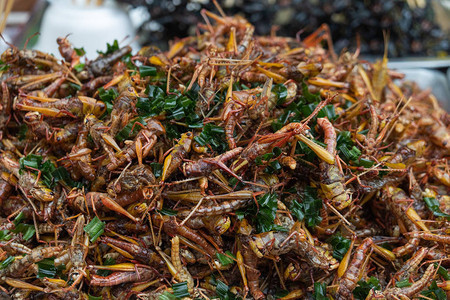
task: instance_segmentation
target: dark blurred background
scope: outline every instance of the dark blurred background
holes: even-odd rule
[[[339,54],[342,49],[356,49],[356,36],[359,35],[361,40],[361,55],[381,56],[384,49],[383,31],[388,31],[390,35],[388,49],[390,58],[399,57],[446,57],[450,51],[450,0],[339,0],[333,1],[317,0],[217,0],[227,15],[241,14],[254,24],[257,35],[267,35],[276,30],[276,35],[305,38],[325,22],[330,26],[335,47]],[[53,15],[46,17],[56,19],[65,13],[64,9],[78,12],[61,20],[61,26],[52,23],[53,28],[63,28],[77,38],[76,34],[86,21],[82,18],[95,10],[99,12],[109,10],[109,14],[98,15],[87,28],[94,32],[97,27],[116,18],[116,22],[121,22],[117,16],[127,14],[133,27],[127,31],[131,34],[137,34],[137,42],[141,45],[153,44],[163,49],[168,48],[168,41],[175,38],[195,34],[196,24],[205,22],[200,14],[201,9],[206,9],[218,14],[217,9],[211,0],[1,0],[14,3],[6,29],[11,36],[11,40],[17,45],[23,45],[26,39],[32,34],[39,31],[47,36],[53,32],[45,32],[42,24],[45,20],[45,12],[51,10]],[[70,19],[82,19],[71,27]],[[122,24],[120,28],[127,27]]]
[[[295,37],[299,32],[303,38],[311,33],[323,23],[327,23],[330,27],[335,47],[338,52],[343,49],[356,47],[356,35],[359,34],[361,39],[361,54],[378,55],[384,50],[383,31],[390,31],[389,50],[389,57],[417,56],[446,56],[450,49],[449,36],[449,23],[450,16],[446,15],[444,5],[450,5],[449,1],[414,0],[408,1],[366,0],[362,1],[342,0],[333,1],[321,0],[253,0],[249,1],[237,0],[218,1],[227,15],[240,14],[244,16],[255,26],[257,35],[268,35],[275,26],[278,35]],[[151,18],[141,24],[137,30],[142,44],[155,44],[165,49],[168,40],[194,33],[195,27],[198,22],[204,22],[199,12],[203,8],[218,13],[212,1],[162,0],[120,0],[120,2],[129,4],[133,7],[144,9]]]

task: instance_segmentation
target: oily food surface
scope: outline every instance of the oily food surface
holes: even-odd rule
[[[1,55],[1,183],[0,279],[2,291],[19,297],[64,298],[114,298],[137,297],[141,299],[214,298],[288,298],[341,299],[373,297],[391,299],[422,296],[443,300],[449,287],[448,256],[450,209],[448,159],[450,146],[449,117],[429,92],[419,90],[413,83],[397,84],[402,75],[387,69],[387,57],[373,64],[358,60],[358,51],[335,55],[324,25],[301,42],[289,37],[254,36],[254,27],[241,17],[220,16],[204,10],[209,22],[199,25],[198,35],[174,41],[169,51],[163,53],[154,47],[144,47],[136,53],[114,42],[93,61],[85,61],[83,48],[74,48],[65,37],[57,39],[64,62],[42,51],[10,48]],[[321,45],[328,40],[327,51]]]

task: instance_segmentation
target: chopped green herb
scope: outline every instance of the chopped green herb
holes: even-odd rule
[[[0,61],[0,72],[7,71],[9,69],[9,65],[7,64],[1,60]]]
[[[279,161],[275,160],[271,162],[270,162],[268,166],[264,169],[264,172],[268,174],[275,174],[279,173],[282,169],[282,167]]]
[[[313,119],[315,120],[318,118],[322,118],[327,117],[330,121],[336,119],[337,117],[334,106],[332,105],[327,105],[322,109],[321,109]],[[317,107],[318,103],[313,103],[305,105],[304,105],[300,107],[300,110],[303,116],[308,116],[312,114],[316,107]]]
[[[154,162],[150,163],[150,165],[152,169],[153,173],[156,178],[159,178],[162,174],[162,170],[163,164],[158,163]]]
[[[256,157],[255,162],[255,164],[259,166],[264,164],[263,160],[266,161],[272,158],[272,154],[271,153],[267,153],[267,154],[260,156]]]
[[[287,109],[285,109],[285,113],[284,113],[279,117],[271,124],[273,131],[277,131],[280,129],[287,123],[292,111]]]
[[[307,103],[318,103],[322,100],[319,94],[314,94],[310,92],[309,93],[308,85],[304,82],[302,82],[302,96],[301,96],[306,102]]]
[[[139,68],[139,72],[141,77],[150,76],[156,76],[157,72],[155,67],[151,66],[140,66]]]
[[[105,222],[100,221],[100,220],[96,215],[91,221],[91,222],[84,227],[84,231],[90,236],[90,242],[95,242],[100,235],[103,234],[105,225]]]
[[[42,156],[31,154],[24,157],[20,158],[19,162],[20,164],[20,170],[22,171],[27,168],[26,167],[34,169],[39,169],[40,166],[42,161]]]
[[[299,107],[300,111],[303,116],[307,116],[311,115],[315,108],[316,108],[317,104],[318,103],[309,103],[311,104],[306,104]]]
[[[402,288],[407,287],[412,285],[412,283],[410,283],[408,279],[404,279],[404,280],[396,282],[396,287]]]
[[[326,285],[325,283],[315,282],[314,284],[314,288],[313,299],[318,300],[327,300],[329,299],[327,295],[326,297]]]
[[[256,165],[260,165],[267,164],[267,166],[264,170],[265,173],[271,174],[275,174],[280,172],[282,168],[282,167],[278,160],[277,159],[281,154],[282,153],[280,148],[276,147],[271,152],[258,157],[254,160]]]
[[[300,141],[297,142],[297,146],[295,152],[295,153],[300,155],[302,159],[311,162],[318,157],[317,156],[305,143],[304,143]]]
[[[86,53],[84,48],[83,47],[81,48],[74,48],[74,50],[78,56],[84,56],[85,54]]]
[[[300,221],[304,219],[304,209],[302,203],[300,203],[295,199],[294,199],[291,204],[290,209],[292,215],[294,216]]]
[[[228,299],[229,288],[226,284],[219,280],[217,280],[216,292],[220,299]]]
[[[172,111],[172,115],[170,117],[176,120],[180,120],[184,118],[186,116],[184,110],[183,106],[178,108]]]
[[[257,157],[256,157],[255,161],[256,165],[262,165],[265,163],[275,159],[279,157],[281,154],[282,153],[280,148],[276,147],[272,150],[273,151]]]
[[[77,91],[81,90],[81,86],[75,83],[70,82],[68,83],[71,88],[76,91]]]
[[[63,181],[68,185],[71,187],[82,188],[84,183],[75,181],[70,177],[70,175],[66,168],[62,167],[58,167],[55,171],[52,172],[53,177],[55,182]]]
[[[356,300],[365,300],[371,289],[377,290],[381,290],[381,287],[378,279],[373,276],[369,278],[367,282],[362,280],[358,281],[358,286],[354,289],[353,294]]]
[[[351,133],[348,131],[343,131],[338,134],[336,142],[337,144],[336,148],[337,148],[341,157],[343,156],[344,160],[348,162],[353,161],[355,165],[360,166],[367,167],[371,167],[374,163],[373,161],[363,158],[359,159],[361,155],[361,151],[355,146],[353,141],[351,138]]]
[[[98,89],[98,95],[101,100],[105,103],[106,107],[106,112],[99,118],[101,119],[105,118],[108,115],[110,115],[113,108],[113,104],[114,100],[119,96],[118,92],[114,89],[111,88],[106,90],[102,87]]]
[[[174,284],[172,285],[173,293],[175,297],[181,299],[186,297],[190,297],[189,291],[188,289],[187,282],[179,282],[181,283]]]
[[[107,43],[107,50],[105,52],[99,51],[97,49],[97,53],[105,56],[106,55],[110,54],[118,50],[119,50],[119,45],[117,40],[113,40],[115,41],[111,44]]]
[[[236,218],[240,221],[244,219],[247,214],[246,210],[242,209],[240,209],[236,211],[235,214]]]
[[[229,290],[229,289],[228,285],[227,285],[220,280],[217,280],[216,291],[217,296],[222,300],[233,300],[238,298]]]
[[[357,133],[359,134],[366,135],[369,131],[369,129],[364,129],[366,130],[363,130]]]
[[[53,187],[55,183],[53,175],[53,173],[56,169],[55,165],[50,161],[48,160],[41,164],[41,165],[39,169],[41,172],[41,179],[44,184],[50,188],[54,188]]]
[[[244,217],[249,216],[252,220],[256,230],[258,233],[272,231],[272,230],[281,231],[287,231],[287,229],[281,226],[274,224],[277,208],[277,194],[273,193],[266,193],[265,195],[261,196],[257,199],[258,205],[254,204],[246,209],[239,210],[235,213],[239,219],[243,219]]]
[[[244,184],[236,178],[235,177],[231,177],[229,180],[229,186],[233,188],[235,190],[239,190],[243,188],[244,186]]]
[[[287,87],[283,84],[278,84],[274,86],[273,85],[272,92],[275,93],[277,99],[276,102],[277,105],[281,105],[285,102],[287,95]]]
[[[85,67],[85,64],[81,63],[80,63],[76,65],[75,65],[73,69],[77,72],[81,72]]]
[[[15,218],[13,222],[15,228],[10,232],[17,233],[15,234],[20,233],[22,234],[22,238],[27,241],[33,237],[35,233],[35,228],[33,225],[25,224],[21,223],[25,216],[21,211]]]
[[[163,215],[172,216],[176,216],[178,212],[175,210],[164,208],[160,210],[158,210],[156,211]]]
[[[338,147],[342,145],[346,145],[349,148],[353,146],[354,144],[352,139],[351,138],[351,132],[347,131],[342,131],[338,134],[336,142],[337,146]]]
[[[327,241],[333,246],[333,251],[332,256],[340,261],[342,260],[344,256],[347,252],[350,247],[351,242],[349,239],[345,238],[339,233],[334,235]]]
[[[293,122],[301,122],[303,119],[311,114],[320,102],[322,100],[319,94],[311,94],[308,90],[307,86],[303,82],[303,94],[285,108],[283,113],[271,124],[274,131],[278,130],[288,123]],[[337,119],[337,116],[333,105],[326,105],[312,120],[310,125],[314,125],[318,117],[327,117],[331,120]],[[314,126],[309,126],[312,128]]]
[[[116,89],[110,88],[106,90],[102,87],[98,89],[98,95],[101,100],[108,103],[113,103],[113,102],[118,96],[119,94]]]
[[[341,154],[343,154],[345,160],[348,161],[352,160],[353,161],[357,161],[361,154],[361,152],[356,146],[352,146],[352,147],[350,150],[347,145],[343,144],[337,148],[339,149],[339,150]]]
[[[11,230],[11,232],[16,233],[21,233],[24,240],[27,241],[33,237],[36,231],[34,226],[32,225],[20,223],[21,224],[16,225],[15,229]]]
[[[437,286],[437,284],[435,280],[433,280],[428,290],[422,291],[419,296],[419,298],[426,299],[444,300],[448,299],[447,298],[445,291]],[[425,296],[426,297],[421,297],[421,295]]]
[[[0,263],[0,270],[2,270],[9,266],[13,261],[14,263],[15,257],[13,256],[8,256],[7,258]]]
[[[183,121],[190,128],[197,128],[202,127],[202,123],[200,117],[195,113],[196,103],[195,99],[188,98],[188,94],[184,95],[177,90],[171,89],[167,95],[159,86],[149,85],[146,91],[148,98],[139,98],[136,105],[139,115],[143,117],[147,117],[161,115],[165,115],[167,120]]]
[[[259,209],[256,218],[255,218],[257,223],[256,226],[258,232],[266,232],[272,230],[277,208],[277,195],[274,193],[268,193],[258,198]]]
[[[317,195],[317,191],[315,188],[307,186],[304,192],[302,196],[301,194],[302,200],[302,204],[304,212],[305,218],[305,224],[309,227],[314,227],[322,221],[322,219],[320,216],[320,210],[323,205],[322,201]]]
[[[38,271],[37,278],[46,278],[44,277],[51,278],[55,278],[55,277],[57,273],[57,269],[54,264],[54,259],[52,258],[46,258],[37,263],[38,267]]]
[[[173,124],[172,124],[166,120],[166,121],[163,122],[163,124],[166,130],[166,134],[167,138],[171,140],[180,138],[182,131],[183,133],[185,129],[186,128],[182,128],[180,133],[180,126]]]
[[[322,219],[320,216],[320,210],[323,204],[321,199],[317,195],[317,191],[315,188],[308,186],[300,196],[303,202],[298,202],[297,200],[293,200],[290,206],[291,213],[300,221],[305,220],[306,225],[311,228],[314,227],[322,221]],[[292,191],[295,193],[297,191]]]
[[[266,232],[274,230],[284,231],[288,230],[283,227],[274,224],[277,208],[277,195],[274,193],[267,193],[257,199],[259,207],[256,214],[253,219],[257,232]]]
[[[353,162],[354,164],[358,166],[362,166],[363,167],[368,168],[372,167],[375,163],[374,161],[368,159],[362,158],[358,159],[360,160],[354,161]]]
[[[111,270],[101,269],[100,269],[96,271],[96,273],[97,275],[105,277],[111,274],[112,272]],[[108,257],[103,263],[104,266],[111,265],[115,264],[116,262],[117,261],[113,258]]]
[[[88,295],[88,300],[101,300],[104,298],[101,296],[93,296],[89,294]]]
[[[317,117],[317,118],[321,118],[326,117],[331,121],[337,118],[334,105],[328,104],[330,105],[326,105],[323,109],[318,112]]]
[[[440,208],[440,205],[437,199],[433,197],[424,197],[424,200],[429,209],[434,213],[432,214],[438,217],[443,217],[450,221],[450,215],[442,212]]]
[[[38,177],[40,171],[40,179],[44,185],[45,185],[49,188],[53,188],[58,181],[63,180],[67,184],[72,187],[83,187],[82,183],[73,181],[70,176],[66,169],[63,167],[56,168],[52,162],[48,160],[44,162],[42,156],[31,154],[25,157],[24,157],[19,160],[20,166],[19,172],[29,171],[34,173]]]
[[[222,153],[228,150],[228,145],[226,141],[225,135],[225,131],[222,127],[218,126],[209,123],[204,126],[200,135],[194,137],[194,139],[200,146],[210,145],[214,151]]]
[[[441,266],[436,263],[434,264],[437,269],[438,267],[438,269],[437,273],[442,276],[445,280],[450,280],[450,275],[448,271],[448,270]]]
[[[289,293],[289,291],[285,290],[277,290],[274,295],[275,300],[276,299],[279,299],[284,297],[288,295]]]
[[[128,54],[122,57],[121,60],[123,62],[126,64],[128,69],[134,71],[129,75],[134,75],[136,70],[137,70],[137,66],[134,63],[132,59],[132,57],[133,57],[131,53],[128,53]]]
[[[19,140],[19,141],[23,141],[26,137],[26,135],[28,131],[28,126],[24,123],[22,123],[19,128],[19,132],[18,132],[17,136]]]
[[[145,121],[142,117],[137,117],[129,122],[121,131],[116,134],[115,138],[120,142],[129,139],[137,134],[142,128],[141,126],[144,126],[148,124]]]
[[[231,252],[227,250],[225,253],[225,254],[220,253],[216,253],[216,255],[221,265],[226,266],[230,264],[233,264],[234,262],[235,257]]]
[[[13,222],[14,225],[16,226],[21,223],[21,221],[25,218],[25,214],[21,211],[15,218]]]
[[[12,237],[10,233],[9,234],[9,230],[1,230],[0,233],[0,240],[10,240]]]
[[[167,291],[166,291],[159,296],[159,300],[176,300],[177,298],[176,296],[171,293],[170,293]]]
[[[275,158],[279,157],[282,153],[282,151],[279,147],[275,147],[272,149],[273,157]]]

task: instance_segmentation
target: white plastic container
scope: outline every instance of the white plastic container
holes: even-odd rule
[[[106,51],[106,43],[111,43],[116,39],[119,41],[121,46],[129,44],[136,50],[140,47],[134,39],[135,32],[130,19],[126,11],[122,9],[113,1],[105,1],[99,6],[95,5],[96,1],[76,0],[49,0],[50,4],[44,14],[40,30],[40,35],[37,43],[33,48],[54,54],[55,56],[60,57],[56,41],[57,37],[64,36],[70,34],[69,41],[77,48],[85,48],[87,58],[93,59],[98,56],[96,50]]]

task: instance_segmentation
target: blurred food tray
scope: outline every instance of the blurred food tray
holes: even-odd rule
[[[405,80],[410,80],[416,82],[420,88],[425,89],[430,88],[432,92],[441,103],[446,110],[450,112],[450,59],[447,58],[443,59],[439,59],[431,58],[427,59],[411,59],[393,60],[388,63],[388,68],[395,69],[400,72],[405,74]]]
[[[450,68],[450,58],[446,57],[441,59],[437,58],[426,58],[420,57],[422,58],[395,59],[390,59],[388,64],[389,68],[396,69],[416,69],[420,68],[435,69]]]

